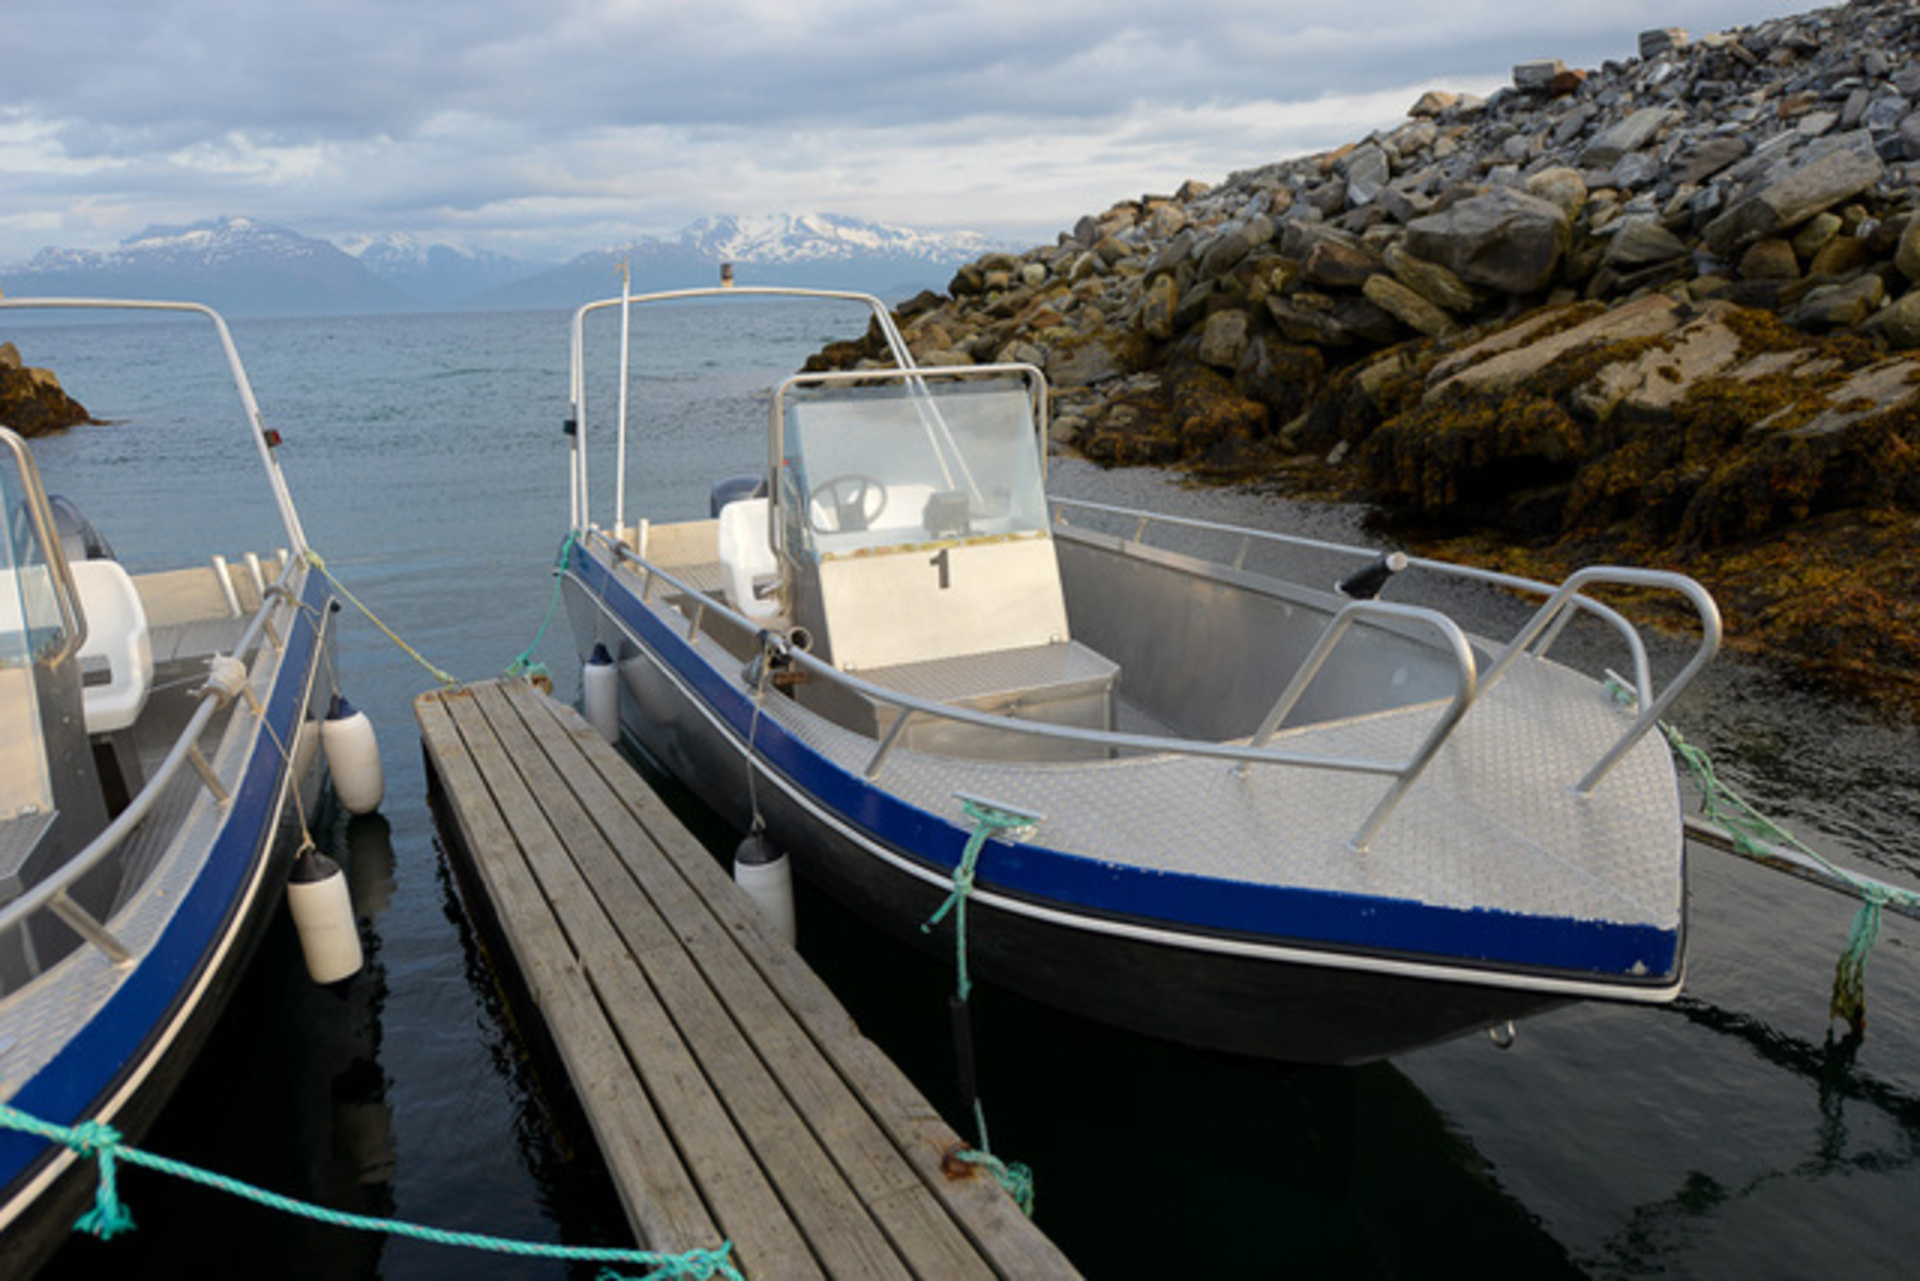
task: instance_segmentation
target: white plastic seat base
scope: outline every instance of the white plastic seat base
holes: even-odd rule
[[[769,499],[762,497],[736,500],[724,506],[718,515],[718,552],[727,602],[735,611],[752,618],[770,618],[780,613],[779,601],[759,597],[754,590],[758,581],[777,577],[779,566],[768,536]]]
[[[153,669],[151,634],[138,591],[126,569],[114,560],[90,559],[69,562],[88,632],[78,655],[84,673],[95,671],[104,662],[108,675],[107,682],[83,684],[83,701],[86,729],[91,736],[127,729],[138,719],[151,689]]]

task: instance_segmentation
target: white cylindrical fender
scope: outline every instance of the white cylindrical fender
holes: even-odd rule
[[[588,721],[608,742],[616,744],[620,741],[620,687],[618,669],[604,644],[597,643],[583,669],[581,681],[583,714]]]
[[[384,783],[378,747],[371,722],[364,713],[356,711],[343,696],[336,695],[321,729],[321,737],[335,793],[341,804],[352,814],[365,814],[377,809],[384,796]]]
[[[345,875],[337,863],[309,846],[296,859],[288,881],[288,904],[298,933],[309,975],[316,983],[331,984],[355,975],[363,965],[362,949]]]
[[[791,945],[798,939],[790,860],[757,826],[743,839],[734,855],[734,879],[779,935]]]

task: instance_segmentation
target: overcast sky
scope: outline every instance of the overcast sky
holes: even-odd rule
[[[830,212],[927,229],[970,229],[1033,244],[1120,200],[1347,142],[1396,123],[1426,87],[1486,94],[1509,82],[1514,63],[1555,56],[1581,68],[1635,56],[1639,31],[1673,26],[1704,35],[1819,6],[1760,0],[672,0],[0,0],[0,263],[21,262],[46,245],[108,249],[149,226],[244,214],[331,239],[390,230],[547,261],[678,229],[701,215]]]

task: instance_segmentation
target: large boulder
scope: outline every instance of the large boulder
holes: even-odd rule
[[[1884,175],[1884,166],[1876,150],[1870,131],[1862,129],[1827,140],[1778,165],[1769,167],[1721,214],[1704,227],[1703,239],[1711,251],[1724,257],[1756,241],[1789,231],[1814,215],[1871,188]]]
[[[1407,228],[1406,247],[1414,256],[1443,265],[1465,283],[1484,286],[1511,295],[1529,295],[1545,290],[1570,242],[1570,228],[1565,213],[1556,205],[1510,188],[1494,188],[1453,202],[1444,209],[1413,221]]]
[[[25,366],[16,347],[10,342],[0,344],[0,426],[9,427],[24,437],[35,437],[93,421],[85,408],[68,396],[53,373],[47,370]]]

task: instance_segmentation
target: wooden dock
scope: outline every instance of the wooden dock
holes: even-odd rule
[[[673,1254],[732,1241],[735,1261],[749,1277],[1049,1277],[1074,1275],[1073,1267],[989,1175],[942,1165],[960,1138],[869,1039],[792,947],[773,934],[709,852],[682,827],[624,759],[574,712],[519,681],[500,681],[430,692],[416,700],[416,716],[457,840],[564,1064],[643,1248]]]

